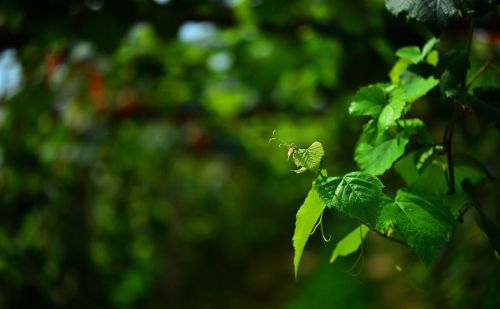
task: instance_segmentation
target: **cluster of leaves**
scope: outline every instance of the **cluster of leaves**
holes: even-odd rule
[[[488,64],[475,72],[470,73],[470,41],[464,49],[452,49],[441,55],[437,48],[439,40],[433,37],[421,49],[416,46],[403,47],[396,52],[398,59],[389,74],[390,82],[373,84],[362,88],[355,95],[349,108],[349,113],[354,116],[366,116],[370,118],[364,126],[354,153],[354,158],[361,170],[338,177],[325,177],[320,173],[297,214],[296,225],[293,241],[295,252],[294,262],[296,275],[303,250],[309,236],[321,222],[324,208],[331,208],[360,221],[360,225],[336,245],[331,258],[331,263],[339,256],[355,252],[370,229],[384,237],[410,247],[427,267],[433,262],[448,239],[470,204],[474,205],[479,212],[482,227],[496,253],[500,253],[500,232],[493,222],[484,214],[474,192],[477,185],[489,175],[477,160],[469,158],[459,165],[453,161],[452,142],[455,123],[471,109],[482,122],[491,122],[500,130],[500,109],[495,104],[500,100],[500,88],[484,87],[477,83],[473,90],[471,85]],[[462,15],[484,13],[497,2],[481,1],[472,3],[461,1],[403,1],[387,0],[386,4],[389,10],[395,14],[402,12],[425,23],[434,33],[440,33],[450,18]],[[454,110],[442,141],[435,141],[423,121],[418,118],[407,117],[415,102],[426,95],[435,97],[444,104],[452,105]],[[390,197],[383,192],[384,185],[378,177],[393,167],[405,182],[405,187],[398,188],[395,197]],[[308,169],[318,174],[323,151],[320,156],[308,157],[308,164],[301,164],[301,171]],[[320,142],[314,142],[309,149],[293,149],[294,153],[306,153]],[[467,82],[468,75],[473,77]]]

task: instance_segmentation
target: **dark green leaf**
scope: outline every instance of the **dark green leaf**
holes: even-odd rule
[[[449,234],[454,229],[454,220],[449,208],[444,205],[438,200],[433,199],[420,194],[416,194],[404,189],[398,191],[394,204],[385,205],[392,210],[385,210],[396,215],[392,218],[392,226],[402,238],[417,254],[426,265],[430,264],[439,252],[444,243],[448,240]],[[393,209],[397,206],[397,210]]]
[[[447,24],[449,19],[455,16],[460,12],[452,0],[386,0],[386,7],[392,14],[397,15],[404,13],[420,22],[424,23],[435,35],[439,34]]]
[[[412,192],[434,197],[438,199],[442,199],[445,204],[449,207],[455,218],[463,204],[469,200],[460,187],[459,185],[454,195],[448,195],[448,186],[446,180],[446,171],[445,173],[446,162],[436,158],[431,162],[420,173],[416,168],[415,161],[418,154],[415,152],[409,154],[395,164],[396,171],[403,179],[408,187]],[[455,183],[460,184],[465,178],[470,178],[476,185],[486,177],[482,170],[474,166],[469,166],[459,165],[455,167]]]
[[[377,177],[361,172],[353,172],[347,174],[342,177],[329,177],[329,179],[317,181],[314,186],[318,192],[320,197],[328,207],[332,207],[343,213],[360,220],[370,226],[375,226],[381,207],[381,202],[384,198],[382,191],[383,185]]]

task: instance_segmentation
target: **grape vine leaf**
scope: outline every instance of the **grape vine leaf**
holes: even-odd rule
[[[375,226],[381,207],[381,202],[385,197],[382,191],[384,186],[378,178],[372,175],[362,172],[352,172],[340,177],[331,177],[324,179],[315,182],[314,186],[318,193],[321,199],[325,203],[327,207],[334,208],[340,212],[357,219],[370,226]]]
[[[457,186],[455,194],[451,195],[447,195],[448,187],[446,180],[445,166],[446,162],[442,161],[438,158],[433,159],[423,170],[418,171],[415,162],[420,154],[417,152],[411,152],[395,164],[395,171],[402,177],[405,182],[407,187],[414,193],[422,194],[426,196],[432,196],[433,198],[442,199],[444,204],[448,206],[455,217],[458,217],[459,212],[464,203],[469,201],[468,197],[459,185],[466,178],[470,179],[475,186],[487,177],[482,170],[476,166],[464,165],[457,165],[455,168],[455,182]]]
[[[453,0],[386,0],[386,7],[393,15],[398,15],[404,12],[410,17],[424,23],[435,35],[439,34],[447,24],[449,19],[457,15],[459,11]]]
[[[415,101],[421,97],[426,94],[436,86],[439,84],[439,80],[438,80],[433,77],[424,78],[420,76],[413,76],[413,77],[406,79],[401,83],[401,87],[402,87],[406,96],[405,99],[410,103]]]
[[[319,171],[320,164],[322,159],[324,155],[324,150],[322,144],[319,142],[315,141],[306,149],[297,149],[291,152],[292,158],[294,163],[299,169],[294,172],[301,173],[305,171],[308,170],[312,171],[316,173]]]
[[[374,175],[381,175],[390,168],[395,161],[402,156],[409,141],[408,137],[399,133],[398,135],[392,138],[376,144],[375,145],[364,142],[360,142],[356,147],[354,157],[361,169],[367,173]]]
[[[357,251],[361,245],[364,239],[370,230],[370,228],[363,224],[357,227],[351,232],[338,242],[333,251],[332,255],[330,259],[330,263],[332,263],[340,256],[347,256]]]
[[[363,87],[357,92],[353,99],[349,108],[349,114],[357,116],[370,116],[377,117],[380,113],[386,104],[386,99],[383,87],[380,85],[370,85],[372,86]]]
[[[411,18],[423,23],[432,31],[434,35],[439,35],[447,24],[449,20],[455,17],[476,14],[482,15],[487,13],[496,6],[499,2],[498,0],[480,0],[476,1],[464,0],[385,0],[386,8],[393,14],[397,16],[402,13],[406,13]]]
[[[394,162],[400,158],[403,154],[411,136],[421,131],[425,131],[423,123],[418,119],[406,119],[400,121],[399,124],[401,130],[394,135],[385,134],[381,137],[376,137],[375,133],[374,123],[371,121],[364,126],[364,130],[356,147],[354,155],[354,159],[363,171],[373,175],[381,175],[390,168]],[[420,135],[425,135],[425,132]]]
[[[407,189],[399,189],[396,196],[395,202],[385,205],[384,210],[385,215],[380,217],[381,222],[377,222],[377,226],[392,226],[396,232],[400,235],[404,242],[410,246],[427,266],[430,265],[439,252],[441,248],[448,239],[450,234],[454,227],[454,220],[449,208],[436,199],[420,194],[415,194]],[[392,216],[387,215],[389,212]]]
[[[325,203],[320,199],[316,190],[311,189],[308,194],[304,202],[300,207],[296,215],[296,221],[294,235],[292,239],[295,251],[294,256],[294,266],[295,278],[297,278],[298,270],[303,251],[310,235],[321,216],[325,207]]]
[[[418,46],[409,46],[403,47],[397,50],[396,53],[397,56],[403,59],[409,60],[411,63],[416,64],[420,62],[425,59],[425,58],[434,47],[439,41],[439,40],[435,38],[431,38],[424,46],[421,51]]]
[[[417,46],[406,46],[401,48],[396,51],[396,56],[403,59],[409,60],[410,62],[415,64],[421,61],[421,55],[420,48]]]
[[[395,124],[395,121],[401,117],[406,106],[406,102],[405,99],[406,95],[404,90],[398,87],[397,87],[389,93],[389,99],[387,104],[383,108],[380,113],[378,117],[378,122],[379,132],[382,132],[391,126]]]

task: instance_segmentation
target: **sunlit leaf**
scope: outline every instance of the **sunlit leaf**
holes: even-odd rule
[[[358,91],[353,99],[349,108],[349,113],[352,115],[360,116],[362,115],[376,117],[378,116],[383,108],[387,104],[384,91],[382,87],[378,85],[372,85],[374,86],[363,87]]]
[[[356,228],[350,233],[337,243],[330,259],[330,263],[333,263],[337,257],[342,256],[347,256],[357,251],[361,245],[364,239],[368,233],[370,229],[365,225],[362,224]]]
[[[322,159],[324,155],[324,151],[323,147],[321,143],[316,141],[311,144],[307,149],[298,149],[292,153],[292,157],[295,164],[299,169],[295,171],[302,174],[305,170],[309,170],[314,172],[318,172]]]
[[[292,240],[295,251],[294,258],[294,265],[295,277],[297,277],[298,270],[303,251],[310,235],[321,216],[325,207],[325,203],[320,199],[315,189],[311,189],[308,194],[304,202],[300,207],[297,213],[295,227],[294,235]]]

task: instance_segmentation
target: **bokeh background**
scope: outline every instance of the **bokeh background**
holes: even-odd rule
[[[326,152],[325,166],[331,175],[355,170],[352,153],[364,120],[347,116],[348,103],[358,87],[388,79],[395,49],[405,45],[422,45],[430,36],[423,27],[394,17],[385,11],[383,0],[301,0],[279,1],[257,0],[108,0],[1,0],[0,5],[0,308],[428,308],[436,307],[499,308],[500,266],[470,212],[434,266],[426,270],[410,251],[370,234],[360,254],[327,263],[335,242],[357,224],[335,213],[325,213],[325,231],[334,240],[325,244],[319,235],[312,236],[302,260],[298,281],[294,281],[292,238],[295,215],[313,180],[313,174],[295,175],[289,171],[294,167],[286,158],[286,149],[267,143],[274,129],[283,140],[305,146],[316,140],[323,142]],[[497,131],[471,117],[459,126],[456,147],[476,154],[494,174],[499,172],[500,139]],[[475,62],[498,59],[500,42],[498,38],[499,12],[477,23],[473,48]],[[421,100],[414,108],[439,138],[451,110],[437,101]],[[498,182],[484,186],[482,198],[486,212],[498,223]],[[457,23],[443,36],[443,45],[462,44],[467,26]],[[483,77],[493,85],[500,85],[499,71],[491,70]],[[385,184],[402,184],[397,175],[390,173],[383,178]]]

